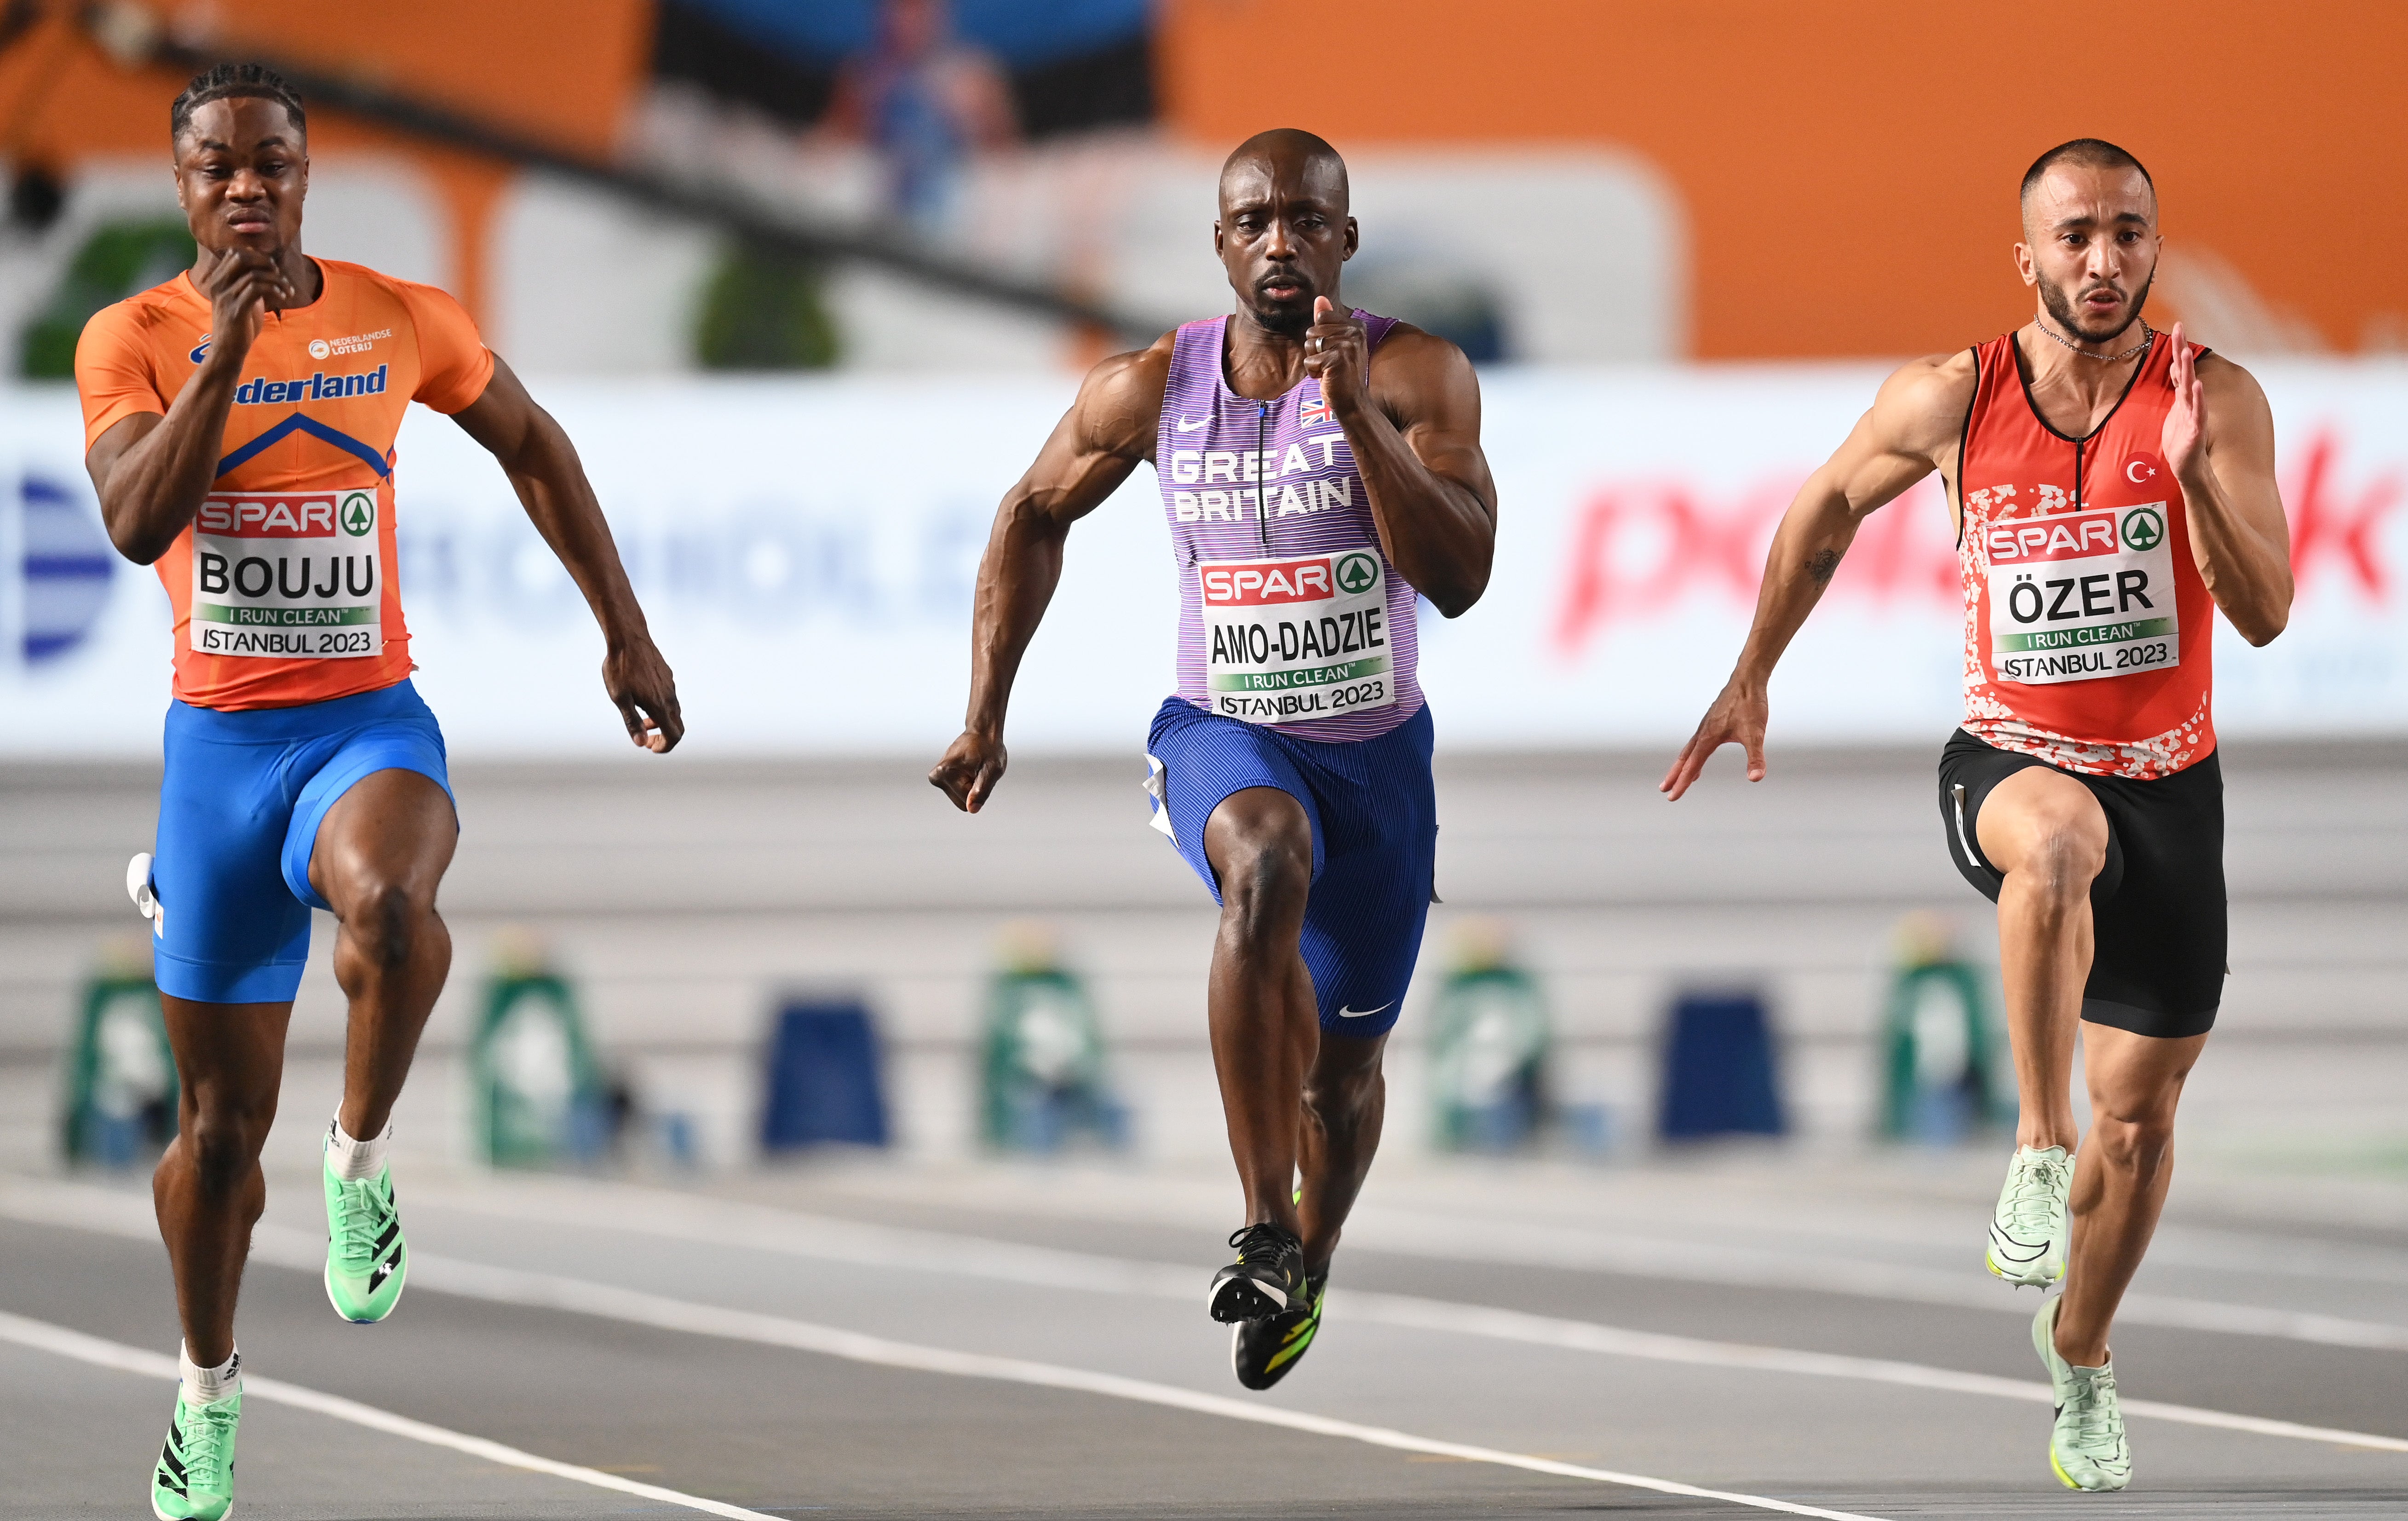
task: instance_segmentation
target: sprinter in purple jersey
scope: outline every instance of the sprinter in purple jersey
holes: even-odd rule
[[[1211,1043],[1248,1222],[1230,1238],[1239,1256],[1211,1281],[1210,1313],[1235,1327],[1233,1362],[1245,1387],[1269,1388],[1316,1336],[1331,1256],[1377,1146],[1385,1101],[1381,1058],[1415,963],[1433,883],[1435,821],[1430,720],[1415,675],[1417,598],[1454,618],[1481,597],[1492,567],[1497,502],[1479,438],[1478,383],[1461,351],[1428,333],[1344,306],[1339,278],[1358,244],[1343,161],[1317,136],[1283,128],[1249,138],[1223,166],[1214,242],[1238,299],[1234,315],[1186,324],[1149,348],[1099,363],[1033,465],[1002,502],[978,578],[968,722],[929,779],[966,811],[978,812],[1007,768],[1003,731],[1010,684],[1057,582],[1069,526],[1106,500],[1141,462],[1155,466],[1182,585],[1177,693],[1157,711],[1148,741],[1154,817],[1223,908],[1208,987]]]

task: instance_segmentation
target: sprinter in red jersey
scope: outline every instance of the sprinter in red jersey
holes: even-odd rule
[[[170,108],[174,178],[199,251],[191,271],[94,315],[77,351],[90,469],[112,541],[130,560],[157,567],[174,609],[174,681],[155,854],[137,856],[127,884],[154,921],[154,969],[180,1082],[179,1128],[153,1180],[184,1335],[177,1410],[151,1478],[154,1514],[215,1521],[229,1510],[241,1383],[232,1324],[251,1228],[265,1202],[259,1155],[278,1102],[285,1031],[307,954],[313,907],[336,915],[335,973],[350,1002],[343,1097],[326,1134],[322,1171],[331,1241],[323,1282],[337,1314],[362,1324],[393,1311],[408,1271],[387,1153],[390,1113],[450,964],[450,940],[434,901],[458,836],[441,733],[409,680],[413,663],[395,579],[395,434],[413,399],[447,414],[495,456],[537,524],[586,595],[605,636],[604,686],[637,745],[666,753],[682,734],[672,677],[652,640],[575,450],[444,292],[302,252],[299,232],[308,168],[303,104],[278,76],[254,65],[222,65],[194,79]]]
[[[2170,1184],[2175,1104],[2216,1014],[2226,965],[2222,794],[2212,714],[2211,633],[2216,609],[2255,646],[2285,628],[2293,589],[2269,406],[2248,372],[2142,320],[2161,244],[2155,184],[2132,154],[2098,139],[2078,139],[2043,153],[2023,179],[2017,268],[2038,297],[2032,322],[1978,348],[1914,362],[1891,376],[1841,450],[1807,481],[1775,533],[1752,629],[1734,673],[1661,784],[1677,800],[1721,744],[1743,745],[1750,780],[1761,780],[1770,672],[1841,562],[1862,519],[1936,468],[1956,515],[1965,601],[1964,722],[1940,760],[1940,805],[1949,850],[1960,871],[1998,905],[2006,1011],[2020,1093],[2019,1142],[1988,1238],[1989,1271],[2015,1284],[2064,1284],[2035,1318],[2034,1343],[2057,1392],[2051,1469],[2070,1488],[2122,1489],[2131,1471],[2107,1341],[2114,1313],[2148,1244]],[[2069,1087],[2078,1027],[2094,1115],[2089,1143],[2079,1148]]]

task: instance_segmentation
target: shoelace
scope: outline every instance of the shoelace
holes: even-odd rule
[[[377,1189],[374,1179],[338,1184],[344,1202],[338,1255],[347,1267],[364,1270],[374,1261],[377,1241],[393,1213]]]
[[[2076,1444],[2086,1451],[2120,1448],[2123,1433],[2119,1404],[2114,1398],[2115,1384],[2112,1367],[2091,1375],[2076,1376],[2066,1395],[2065,1411],[2072,1417]]]
[[[1238,1251],[1240,1263],[1273,1259],[1291,1244],[1293,1238],[1281,1227],[1268,1222],[1240,1227],[1229,1236],[1227,1244]]]
[[[218,1489],[230,1465],[224,1451],[234,1440],[238,1415],[231,1399],[187,1407],[189,1421],[181,1425],[180,1444],[188,1485],[208,1489]]]
[[[2038,1232],[2053,1230],[2058,1204],[2058,1189],[2066,1164],[2042,1158],[2018,1163],[2015,1184],[2010,1199],[2010,1210],[2017,1232]]]

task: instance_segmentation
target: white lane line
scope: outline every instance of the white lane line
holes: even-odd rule
[[[421,1187],[415,1197],[438,1207],[592,1228],[609,1228],[701,1244],[731,1246],[884,1269],[909,1269],[1034,1284],[1184,1299],[1193,1299],[1195,1269],[823,1216],[621,1184],[548,1180],[506,1189]],[[2045,1382],[2015,1380],[1893,1360],[1809,1352],[1638,1331],[1598,1323],[1374,1291],[1332,1289],[1331,1310],[1344,1317],[1414,1328],[1673,1363],[1840,1378],[2053,1404],[2053,1391]],[[2125,1413],[2208,1428],[2408,1453],[2408,1440],[2152,1400],[2126,1399]],[[612,1199],[610,1208],[597,1208],[597,1195]]]
[[[1831,1521],[1880,1521],[1875,1517],[1436,1439],[1102,1372],[897,1342],[812,1323],[697,1303],[562,1276],[501,1268],[413,1252],[409,1274],[419,1288],[504,1303],[584,1314],[664,1329],[819,1354],[867,1364],[1087,1393],[1378,1446]],[[753,1513],[535,1456],[305,1389],[246,1374],[246,1389],[285,1399],[363,1424],[397,1423],[384,1428],[515,1464],[730,1515],[771,1521]],[[117,1358],[139,1359],[134,1370],[177,1372],[173,1360],[0,1312],[0,1336],[112,1366],[130,1366]],[[294,1261],[304,1232],[254,1229],[253,1259],[314,1270],[322,1266],[322,1246],[312,1241],[306,1261]],[[86,1211],[85,1227],[123,1235],[116,1212]],[[23,1188],[0,1189],[0,1212],[19,1216]],[[63,1208],[49,1214],[45,1223],[77,1224]]]
[[[1460,1221],[1410,1209],[1381,1207],[1360,1212],[1348,1225],[1348,1240],[1357,1247],[1400,1256],[1485,1264],[1502,1262],[1670,1280],[1922,1303],[2028,1316],[2033,1306],[1985,1274],[1868,1259],[1817,1258],[1827,1276],[1815,1284],[1799,1284],[1793,1258],[1749,1247],[1610,1233],[1579,1227],[1505,1219],[1481,1221],[1476,1240],[1465,1237]],[[2117,1313],[2121,1322],[2386,1351],[2408,1351],[2408,1326],[2141,1291],[2128,1294]],[[1123,1221],[1139,1215],[1016,1194],[1011,1206],[1064,1218]],[[1131,1206],[1152,1224],[1188,1226],[1194,1223],[1179,1209],[1149,1209],[1139,1199]],[[965,1204],[939,1192],[937,1200],[959,1209]]]
[[[1190,1267],[1083,1254],[982,1238],[816,1216],[764,1206],[611,1184],[529,1179],[504,1188],[414,1188],[413,1197],[440,1208],[890,1270],[910,1270],[1043,1286],[1192,1300],[1196,1270]],[[2054,1402],[2049,1385],[1904,1362],[1698,1339],[1500,1309],[1372,1291],[1332,1289],[1331,1309],[1344,1318],[1582,1352],[1688,1365],[1836,1378],[2038,1403]],[[150,1240],[155,1232],[146,1198],[89,1186],[21,1184],[0,1178],[0,1214]],[[2191,1426],[2408,1454],[2408,1440],[2153,1400],[2125,1399],[2125,1413]],[[253,1259],[315,1272],[322,1265],[324,1242],[310,1233],[264,1224],[254,1228]],[[426,1284],[423,1255],[415,1255],[412,1272]]]
[[[245,1399],[290,1405],[351,1424],[512,1467],[739,1521],[780,1521],[765,1514],[588,1468],[553,1460],[492,1441],[424,1423],[338,1396],[247,1372],[243,1379]],[[0,1340],[108,1369],[174,1381],[179,1376],[175,1358],[0,1311]]]

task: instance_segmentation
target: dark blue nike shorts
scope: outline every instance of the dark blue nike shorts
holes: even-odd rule
[[[1147,744],[1154,773],[1147,785],[1158,797],[1153,819],[1220,901],[1220,888],[1202,842],[1206,823],[1225,797],[1250,787],[1271,787],[1289,794],[1302,806],[1312,828],[1314,870],[1300,940],[1302,954],[1313,983],[1323,1029],[1366,1039],[1394,1027],[1416,962],[1433,891],[1436,827],[1431,723],[1426,704],[1400,726],[1374,739],[1347,742],[1315,742],[1208,712],[1174,696],[1156,711]]]

